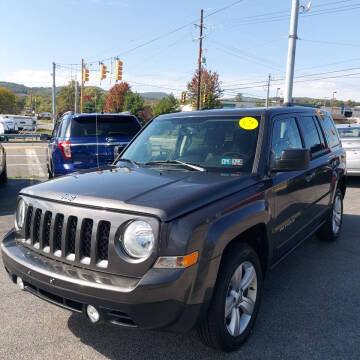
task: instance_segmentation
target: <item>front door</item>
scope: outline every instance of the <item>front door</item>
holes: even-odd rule
[[[306,171],[291,171],[289,172],[281,172],[274,174],[272,178],[273,186],[271,195],[272,201],[271,218],[272,216],[272,236],[276,250],[276,255],[280,257],[290,250],[300,240],[300,234],[302,229],[306,223],[306,201],[304,201],[306,184],[305,175]],[[271,163],[275,160],[281,158],[282,150],[291,149],[303,148],[303,143],[300,134],[297,120],[295,116],[289,115],[282,115],[274,118],[272,136]]]

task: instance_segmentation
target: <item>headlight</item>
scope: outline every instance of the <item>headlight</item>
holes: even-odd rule
[[[123,235],[123,246],[126,253],[131,257],[145,260],[147,258],[150,256],[154,247],[155,237],[152,228],[148,222],[144,221],[137,220],[130,223],[126,228]]]
[[[22,229],[23,226],[25,221],[25,214],[26,210],[25,201],[22,199],[21,198],[18,202],[15,218],[15,226],[18,230]]]

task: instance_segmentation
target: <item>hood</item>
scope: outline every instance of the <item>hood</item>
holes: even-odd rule
[[[76,173],[22,189],[21,194],[62,202],[77,204],[82,206],[97,207],[104,209],[150,214],[158,217],[165,222],[245,188],[255,183],[255,177],[248,174],[238,174],[186,171],[164,171],[152,168],[108,167],[100,170],[83,173]]]

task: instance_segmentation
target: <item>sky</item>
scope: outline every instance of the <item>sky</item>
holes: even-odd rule
[[[99,62],[103,60],[110,70],[112,58],[118,56],[124,62],[123,79],[131,85],[133,91],[162,91],[178,95],[185,89],[197,66],[199,29],[194,24],[199,22],[200,9],[204,9],[204,56],[206,60],[204,67],[219,74],[225,98],[240,92],[246,96],[265,97],[266,91],[265,82],[270,72],[271,78],[270,96],[283,95],[287,53],[291,0],[190,0],[175,1],[155,0],[0,0],[1,32],[0,81],[8,81],[33,86],[51,86],[52,61],[56,63],[56,86],[64,85],[74,78],[80,79],[78,71],[82,57],[90,70],[90,84],[109,89],[114,83],[113,79],[99,80]],[[294,96],[306,96],[360,101],[359,81],[360,75],[360,45],[359,34],[360,0],[313,0],[310,11],[299,15],[299,21],[295,68]],[[301,5],[306,5],[308,0],[300,0]]]

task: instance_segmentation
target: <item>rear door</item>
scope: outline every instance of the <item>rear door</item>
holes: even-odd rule
[[[310,150],[311,154],[311,159],[310,166],[305,175],[304,201],[306,202],[308,219],[307,220],[309,224],[315,221],[327,211],[330,200],[331,192],[330,194],[332,179],[332,169],[329,165],[329,159],[330,151],[325,139],[325,136],[323,130],[319,125],[319,121],[315,114],[303,114],[299,119],[300,127],[306,148]]]
[[[346,152],[346,160],[347,170],[350,175],[360,175],[360,126],[350,126],[346,127],[338,128],[340,134],[342,145]]]
[[[105,114],[103,115],[82,115],[73,117],[71,121],[70,135],[71,147],[71,151],[73,163],[76,168],[81,169],[96,167],[111,164],[114,160],[114,155],[115,147],[125,147],[131,140],[134,135],[139,131],[141,127],[137,119],[133,116],[113,114]]]

